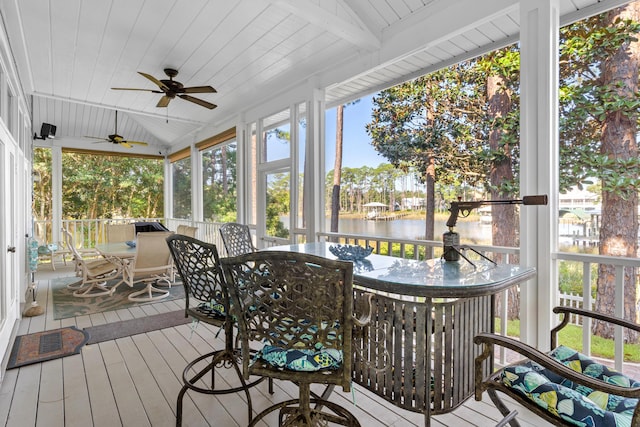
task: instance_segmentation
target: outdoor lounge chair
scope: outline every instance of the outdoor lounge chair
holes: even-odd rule
[[[486,389],[491,399],[505,418],[498,425],[520,426],[516,419],[517,411],[510,411],[498,396],[499,391],[511,397],[544,419],[556,425],[601,427],[640,426],[640,408],[637,403],[640,396],[640,383],[570,348],[557,344],[557,333],[568,324],[571,315],[578,315],[607,322],[640,332],[640,325],[615,317],[591,311],[567,307],[555,307],[553,311],[564,315],[561,323],[551,331],[551,352],[545,354],[526,344],[508,337],[486,333],[478,334],[473,341],[484,346],[482,354],[476,358],[475,369],[476,387],[475,398],[480,401],[483,393]],[[484,372],[485,360],[494,355],[494,345],[505,347],[518,353],[527,359],[509,365],[495,372]]]

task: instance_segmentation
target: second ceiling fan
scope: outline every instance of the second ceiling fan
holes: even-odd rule
[[[114,134],[108,135],[108,137],[106,138],[91,136],[85,136],[85,138],[89,138],[101,140],[95,142],[109,142],[115,144],[121,145],[127,148],[132,148],[133,145],[141,145],[145,146],[149,144],[145,142],[125,140],[121,135],[118,135],[118,112],[116,109],[115,114],[115,129]]]
[[[217,93],[216,89],[210,86],[200,86],[186,87],[181,83],[173,79],[178,73],[177,69],[165,68],[164,71],[169,78],[160,80],[149,74],[141,72],[137,72],[158,86],[159,90],[155,89],[121,88],[117,87],[111,88],[114,90],[128,90],[147,91],[155,93],[162,93],[163,95],[155,107],[167,107],[170,101],[176,97],[186,100],[209,109],[213,109],[218,106],[201,99],[188,95],[191,93]]]

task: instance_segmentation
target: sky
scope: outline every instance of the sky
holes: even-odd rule
[[[343,157],[342,166],[354,168],[365,166],[375,167],[382,163],[389,163],[386,159],[378,154],[370,143],[370,138],[366,132],[365,125],[371,121],[372,101],[373,95],[362,98],[358,103],[344,107],[343,126]],[[325,164],[327,171],[332,170],[334,166],[335,158],[336,123],[336,107],[326,111],[325,119],[326,123],[325,129],[326,157]]]

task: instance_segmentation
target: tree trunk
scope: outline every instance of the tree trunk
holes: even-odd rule
[[[510,146],[501,142],[502,130],[494,125],[489,135],[489,143],[491,151],[501,153],[492,164],[490,172],[490,199],[495,200],[508,199],[513,198],[513,194],[505,193],[500,190],[502,182],[513,180],[513,170]],[[516,234],[517,224],[515,205],[491,205],[492,223],[492,245],[497,246],[518,246]],[[489,118],[493,123],[497,119],[505,117],[511,109],[511,95],[505,88],[505,81],[501,76],[491,75],[487,77],[487,95],[489,106]],[[519,290],[515,287],[511,287],[508,292],[508,316],[509,320],[518,318],[519,312]],[[501,298],[498,297],[496,310],[500,314]],[[494,255],[496,262],[504,262],[501,255]],[[511,259],[511,263],[517,263],[516,259]]]
[[[628,191],[623,195],[608,191],[603,186],[602,199],[602,221],[600,231],[599,254],[604,255],[636,258],[638,249],[638,194],[634,191]],[[638,72],[640,60],[640,44],[633,40],[601,64],[602,87],[613,87],[619,97],[633,99],[638,89]],[[619,111],[608,111],[603,127],[601,153],[611,158],[626,159],[639,156],[636,138],[637,128],[637,114],[623,114]],[[613,314],[615,302],[615,268],[609,265],[599,265],[596,298],[596,311]],[[624,275],[624,317],[632,322],[636,322],[636,293],[634,269],[626,268]],[[618,18],[640,21],[640,3],[634,2],[625,7],[613,10],[607,14],[606,22],[610,27]],[[614,337],[614,330],[611,325],[600,322],[594,322],[593,329],[594,333],[600,336],[610,338]],[[637,334],[628,333],[626,339],[631,342],[637,341]]]
[[[343,124],[343,105],[339,105],[337,108],[336,131],[336,147],[333,180],[331,210],[331,219],[330,232],[338,232],[340,201],[341,170],[342,166]]]
[[[435,221],[434,222],[435,209],[435,156],[429,155],[428,164],[425,176],[426,176],[426,216],[425,239],[428,240],[434,240],[434,235]],[[426,259],[433,258],[433,247],[427,246],[425,255]]]

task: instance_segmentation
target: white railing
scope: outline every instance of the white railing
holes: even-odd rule
[[[551,255],[559,262],[576,262],[582,264],[582,307],[593,307],[592,286],[597,277],[592,277],[591,270],[593,265],[608,265],[615,267],[614,278],[615,288],[614,305],[609,312],[619,317],[624,317],[625,302],[624,297],[624,281],[626,269],[632,269],[635,280],[634,287],[638,289],[640,282],[640,258],[630,258],[558,252]],[[616,369],[622,371],[624,363],[624,340],[622,327],[616,326],[614,334],[614,352],[615,356],[614,365]],[[583,345],[583,353],[589,355],[591,344],[591,329],[592,323],[590,319],[582,319]]]
[[[582,263],[582,296],[564,296],[557,290],[557,301],[564,305],[590,307],[594,306],[592,295],[592,285],[597,278],[592,277],[592,266],[602,264],[615,266],[615,305],[612,312],[622,318],[624,310],[624,269],[634,269],[637,287],[639,286],[640,258],[624,258],[573,253],[558,252],[551,255],[559,263]],[[376,254],[391,255],[411,259],[422,259],[442,256],[442,242],[438,241],[398,239],[387,237],[325,232],[321,232],[317,234],[317,241],[328,241],[346,244],[355,244],[372,246]],[[116,221],[110,220],[64,220],[62,225],[71,231],[78,248],[89,248],[104,241],[105,225]],[[170,230],[176,230],[178,225],[183,224],[198,227],[196,238],[216,244],[222,256],[226,255],[220,236],[219,229],[222,223],[200,222],[180,219],[165,218],[161,219],[122,219],[117,222],[160,221]],[[511,247],[479,246],[472,247],[492,259],[499,256],[506,263],[519,254],[519,249]],[[621,329],[617,328],[615,334],[615,368],[622,371],[624,352],[624,341]],[[591,339],[591,322],[587,319],[577,319],[576,323],[583,323],[583,353],[589,354]],[[39,237],[42,242],[51,243],[51,227],[49,221],[37,221],[34,228],[43,232]],[[286,239],[265,237],[260,239],[259,248],[291,243]],[[500,323],[496,327],[503,331],[507,331],[507,303],[501,305],[501,313],[496,313]],[[497,362],[502,363],[507,360],[503,352]],[[508,301],[505,290],[501,301]]]

